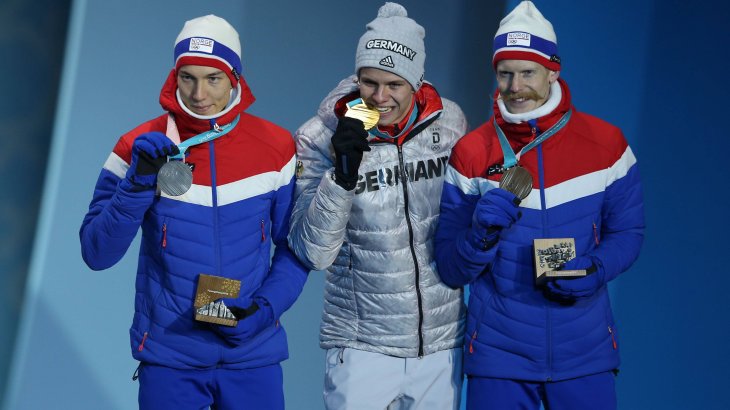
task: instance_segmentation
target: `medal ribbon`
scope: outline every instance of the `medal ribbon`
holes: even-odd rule
[[[410,130],[411,127],[414,123],[417,118],[418,112],[417,106],[414,103],[414,106],[410,116],[406,124],[398,135],[394,136],[391,136],[378,130],[376,126],[369,130],[370,134],[376,137],[387,139],[396,139],[405,133]]]
[[[234,120],[230,123],[212,130],[207,131],[190,138],[177,145],[180,152],[178,155],[168,157],[171,159],[175,159],[184,160],[184,156],[187,149],[196,145],[214,140],[223,136],[232,130],[238,123],[240,115],[237,115]]]
[[[494,122],[494,126],[497,133],[504,157],[504,169],[508,169],[514,166],[518,163],[518,159],[525,153],[539,144],[543,142],[563,128],[568,122],[571,116],[571,111],[569,110],[561,117],[559,121],[528,144],[522,148],[516,156],[505,135],[497,124],[495,117]]]

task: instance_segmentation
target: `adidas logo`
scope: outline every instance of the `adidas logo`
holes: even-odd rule
[[[393,68],[394,68],[394,64],[392,59],[391,56],[386,56],[386,57],[380,60],[379,64],[386,67]]]

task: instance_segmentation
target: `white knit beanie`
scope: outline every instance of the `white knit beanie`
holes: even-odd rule
[[[502,20],[494,39],[494,47],[493,64],[495,68],[500,60],[528,60],[536,62],[553,71],[559,71],[561,67],[557,47],[557,39],[551,23],[545,18],[530,0],[523,1]]]
[[[175,41],[174,54],[176,70],[185,65],[199,65],[215,67],[220,69],[227,74],[233,87],[237,86],[241,71],[241,46],[238,33],[227,21],[214,15],[208,15],[187,21],[182,30]]]
[[[355,68],[358,75],[361,68],[368,67],[380,69],[396,74],[410,83],[415,90],[419,90],[424,78],[425,48],[424,43],[425,31],[423,27],[408,17],[406,9],[398,3],[387,2],[379,9],[377,18],[366,25],[366,31],[360,39],[357,47]]]

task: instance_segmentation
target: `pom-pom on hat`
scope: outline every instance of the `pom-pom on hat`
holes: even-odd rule
[[[524,0],[514,10],[501,20],[499,28],[494,39],[494,45],[493,66],[496,68],[498,62],[502,60],[527,60],[536,62],[553,71],[559,71],[561,66],[557,48],[557,39],[551,23],[545,18],[531,1]]]
[[[422,84],[424,76],[425,50],[424,42],[425,32],[424,28],[408,17],[406,9],[398,3],[387,2],[379,9],[377,17],[366,26],[366,31],[359,40],[356,53],[356,74],[359,74],[360,68],[369,67],[384,70],[395,74],[403,78],[413,86],[414,90],[418,90]]]
[[[175,42],[174,53],[176,71],[183,65],[199,65],[220,68],[229,78],[233,88],[237,86],[241,71],[241,47],[238,33],[226,20],[211,14],[187,21]]]

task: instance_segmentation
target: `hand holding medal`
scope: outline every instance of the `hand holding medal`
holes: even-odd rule
[[[335,157],[334,181],[344,189],[350,191],[354,189],[357,184],[359,167],[365,151],[371,151],[368,142],[368,130],[375,127],[379,119],[378,111],[368,107],[360,97],[347,104],[348,108],[344,116],[339,119],[336,130],[332,136],[331,141]]]

